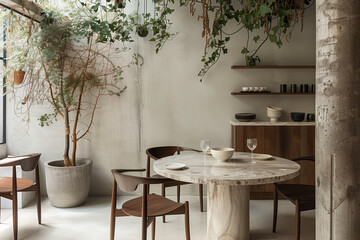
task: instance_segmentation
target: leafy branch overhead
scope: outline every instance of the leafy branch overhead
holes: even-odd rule
[[[301,31],[303,27],[304,12],[307,7],[310,7],[310,0],[232,0],[218,0],[214,1],[210,0],[180,0],[180,6],[188,6],[192,15],[195,15],[197,6],[201,7],[202,12],[198,19],[201,20],[203,25],[202,36],[205,40],[205,47],[203,56],[201,60],[203,63],[203,67],[197,76],[203,77],[214,64],[218,61],[222,54],[226,54],[228,51],[227,45],[232,35],[245,33],[246,44],[241,49],[240,53],[245,55],[245,60],[248,65],[254,65],[261,60],[256,54],[266,41],[276,44],[280,48],[283,44],[284,40],[288,42],[296,23],[301,22]],[[229,33],[225,28],[228,26],[237,26],[237,29]],[[250,50],[250,36],[253,36],[251,40],[256,47]]]
[[[241,49],[240,53],[244,55],[246,64],[253,66],[260,62],[260,58],[257,54],[261,47],[268,41],[280,48],[285,41],[289,41],[295,26],[300,22],[302,31],[305,9],[311,6],[315,2],[310,0],[212,0],[180,0],[180,7],[188,7],[193,16],[197,14],[196,10],[198,6],[202,13],[196,17],[201,21],[203,26],[201,35],[205,40],[204,53],[200,60],[203,62],[203,68],[199,71],[198,76],[202,78],[207,73],[211,67],[215,65],[222,55],[228,53],[227,45],[233,35],[239,34],[244,36],[245,44]],[[176,35],[170,32],[171,22],[168,17],[175,11],[169,5],[174,4],[174,0],[153,0],[154,13],[150,14],[147,10],[148,1],[144,0],[144,12],[141,14],[143,22],[130,17],[129,24],[125,24],[126,27],[134,24],[136,31],[140,37],[147,37],[150,31],[153,33],[149,40],[155,42],[156,46],[156,54],[161,49],[165,42]],[[116,5],[108,4],[106,12],[116,12],[120,9]],[[124,34],[115,34],[115,38],[121,39],[134,29],[127,29]],[[90,7],[93,15],[99,7],[106,8],[99,3]],[[109,27],[108,34],[110,36],[120,30],[115,27]],[[236,29],[230,32],[228,29],[232,28],[236,25]],[[114,22],[111,24],[118,26],[119,22]],[[94,22],[103,23],[96,18]]]

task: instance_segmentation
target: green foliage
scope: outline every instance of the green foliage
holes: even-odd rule
[[[246,35],[247,40],[245,45],[240,52],[245,55],[245,62],[254,65],[261,60],[256,54],[266,41],[276,44],[280,48],[283,44],[283,39],[289,40],[292,31],[299,20],[303,20],[305,5],[309,5],[311,0],[240,0],[236,1],[226,0],[218,0],[214,1],[208,0],[201,1],[191,0],[188,1],[180,0],[180,6],[190,6],[190,12],[195,16],[195,6],[198,2],[202,8],[202,15],[198,17],[203,22],[203,30],[202,35],[205,39],[205,53],[201,59],[204,64],[198,75],[202,78],[207,72],[219,59],[221,55],[228,52],[226,45],[230,40],[231,36],[238,33],[243,29],[246,29]],[[228,33],[225,29],[228,24],[238,25],[238,29],[232,33]],[[258,45],[251,51],[249,43],[250,35],[254,35],[252,39],[254,45]]]
[[[54,122],[52,121],[57,121],[57,113],[52,113],[48,114],[46,113],[44,114],[38,118],[41,127],[48,126]]]

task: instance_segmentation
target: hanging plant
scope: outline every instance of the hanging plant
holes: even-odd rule
[[[193,0],[187,1],[181,0],[180,6],[188,6],[192,15],[195,15],[197,5],[201,5],[202,14],[197,18],[202,21],[203,28],[202,31],[202,36],[205,40],[205,45],[203,57],[202,56],[203,67],[197,75],[203,77],[208,71],[219,59],[221,55],[228,52],[226,45],[230,40],[231,35],[241,34],[243,29],[246,30],[245,35],[247,40],[245,45],[241,51],[245,58],[246,63],[250,66],[255,66],[257,62],[260,62],[260,57],[256,55],[265,42],[269,41],[275,44],[280,48],[283,44],[284,40],[289,41],[295,25],[299,22],[301,23],[301,31],[303,28],[304,10],[310,6],[310,0],[240,0],[236,1],[226,0],[216,0],[215,2],[210,0]],[[231,32],[226,31],[226,26],[230,24],[239,26],[235,31]],[[250,50],[250,38],[256,47]]]
[[[144,37],[148,36],[149,31],[148,30],[148,29],[146,25],[139,25],[137,28],[137,33],[140,37]]]

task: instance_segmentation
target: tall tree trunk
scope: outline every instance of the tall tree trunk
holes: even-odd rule
[[[75,131],[76,131],[76,127],[74,126],[72,143],[73,141],[72,150],[72,165],[75,166],[76,166],[76,157],[77,143],[78,139],[77,141],[77,135]]]
[[[72,166],[72,165],[69,158],[69,154],[70,138],[70,132],[69,117],[69,113],[67,107],[64,112],[64,116],[65,130],[65,136],[64,151],[63,155],[64,161],[65,166]]]
[[[317,36],[316,43],[317,64],[316,69],[316,111],[317,117],[316,142],[316,239],[323,240],[356,240],[360,238],[360,105],[360,0],[316,0],[316,23],[316,32]]]

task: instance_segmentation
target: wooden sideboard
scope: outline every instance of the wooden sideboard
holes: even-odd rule
[[[254,153],[264,153],[289,159],[305,156],[315,156],[315,123],[310,123],[306,122],[300,123],[277,123],[273,124],[265,123],[253,123],[252,125],[249,123],[243,123],[235,121],[231,121],[232,127],[232,145],[235,151],[244,152],[250,152],[246,145],[246,138],[257,138],[258,143]],[[284,182],[282,183],[293,183],[310,184],[314,185],[315,179],[315,170],[314,163],[307,161],[301,161],[301,171],[300,176],[292,180]],[[273,199],[273,184],[251,186],[251,199]]]

